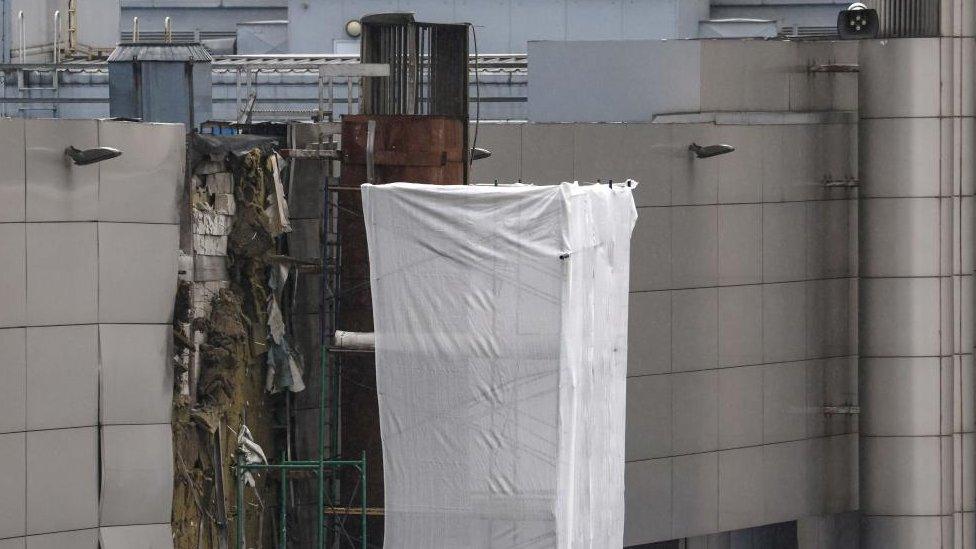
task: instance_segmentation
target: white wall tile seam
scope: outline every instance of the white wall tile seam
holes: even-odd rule
[[[852,195],[847,197],[840,197],[797,199],[768,200],[746,201],[712,201],[689,203],[657,204],[658,205],[643,205],[637,206],[638,211],[645,209],[688,208],[697,208],[713,206],[759,205],[799,204],[814,203],[836,203],[849,202],[855,198]],[[835,188],[825,188],[825,192],[837,192]],[[842,192],[853,192],[846,189]],[[935,195],[934,197],[942,197],[942,195]]]
[[[929,279],[943,281],[951,281],[957,279],[968,279],[975,276],[972,271],[960,271],[959,273],[930,275],[863,275],[859,277],[862,280],[894,280],[917,279]]]
[[[74,532],[82,532],[96,529],[97,525],[92,527],[61,530],[49,532],[45,532],[40,534],[36,534],[16,536],[4,537],[0,538],[0,540],[20,539],[34,537],[44,536],[52,534],[60,534]]]
[[[867,359],[901,359],[910,358],[914,359],[927,358],[936,358],[945,359],[959,357],[972,356],[974,353],[955,353],[939,355],[920,354],[906,355],[883,355],[862,353],[858,355],[858,358]]]
[[[737,450],[741,450],[793,444],[809,441],[822,441],[834,439],[842,439],[851,435],[855,435],[860,434],[856,431],[851,431],[828,435],[806,436],[786,439],[773,442],[765,442],[757,444],[721,446],[716,450],[710,450],[697,452],[671,453],[657,457],[653,457],[625,460],[626,463],[640,463],[657,461],[680,457],[697,456]],[[892,436],[874,436],[868,437],[862,435],[862,438],[945,438],[952,435]]]
[[[903,277],[892,276],[878,277],[860,277],[852,275],[844,275],[813,278],[785,279],[772,282],[736,283],[732,283],[709,285],[678,286],[663,288],[643,290],[634,290],[629,292],[629,294],[642,294],[660,292],[716,289],[769,286],[774,285],[799,284],[826,281],[853,280],[867,278],[950,278],[964,276],[972,276],[965,274],[955,274],[953,275]]]
[[[866,115],[861,118],[864,120],[904,120],[927,119],[952,120],[963,120],[973,118],[973,115],[951,115],[942,114],[938,115],[915,115],[893,116],[886,116]]]
[[[787,365],[805,363],[810,363],[829,360],[864,358],[905,358],[907,357],[891,357],[887,356],[879,357],[868,357],[864,355],[840,354],[842,355],[829,355],[798,359],[740,364],[697,369],[639,374],[628,374],[627,379],[638,378],[646,378],[689,373],[720,372],[743,368],[750,368],[758,366],[766,366]],[[958,354],[946,355],[940,358],[947,358],[957,356],[968,356],[973,353],[967,353],[960,355]],[[912,355],[908,358],[934,358],[916,355]]]

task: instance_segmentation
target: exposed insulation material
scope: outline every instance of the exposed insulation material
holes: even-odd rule
[[[287,219],[285,199],[275,184],[276,170],[271,141],[264,138],[195,136],[191,138],[191,174],[187,191],[189,211],[185,253],[192,258],[192,265],[186,269],[174,330],[182,348],[177,355],[177,369],[183,373],[177,394],[174,424],[175,476],[173,523],[176,549],[216,549],[235,544],[236,507],[234,466],[241,432],[249,432],[254,442],[269,457],[277,457],[285,447],[285,396],[268,394],[268,371],[290,340],[289,330],[280,322],[280,285],[288,278],[283,275],[281,227]],[[248,486],[245,493],[247,545],[271,547],[277,527],[277,477],[254,473],[254,486]],[[294,377],[301,381],[300,360]]]

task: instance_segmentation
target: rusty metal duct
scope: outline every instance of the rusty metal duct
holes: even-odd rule
[[[399,162],[401,168],[424,166],[446,169],[450,175],[438,176],[425,172],[425,179],[396,179],[435,182],[467,183],[470,159],[469,112],[468,24],[418,23],[410,12],[368,15],[362,18],[361,62],[366,63],[380,63],[390,66],[390,77],[383,79],[365,79],[362,86],[361,112],[363,119],[372,119],[377,136],[384,135],[393,140],[386,143],[393,149],[417,151],[445,146],[439,153],[441,161],[432,165],[417,155]],[[404,128],[435,127],[443,128],[440,133],[411,135]],[[357,184],[366,181],[375,182],[366,171],[366,175],[358,175],[353,179]],[[360,132],[363,144],[369,140],[365,133]],[[346,120],[352,124],[359,123],[353,117]],[[387,158],[388,167],[398,163]],[[355,163],[354,159],[346,158],[347,164]],[[400,173],[401,177],[420,174]],[[351,139],[345,137],[343,143],[351,143]],[[350,171],[343,176],[353,176]]]
[[[928,37],[934,37],[939,35],[940,11],[940,0],[872,0],[866,3],[868,6],[877,10],[880,21],[880,31],[879,38]]]

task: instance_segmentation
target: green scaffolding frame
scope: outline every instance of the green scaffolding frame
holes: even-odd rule
[[[322,345],[321,373],[322,376],[318,426],[319,440],[319,459],[308,461],[293,461],[283,460],[275,464],[249,464],[244,462],[242,456],[238,455],[236,465],[237,494],[236,541],[236,549],[245,549],[245,524],[246,510],[244,501],[245,487],[245,473],[249,471],[280,471],[280,523],[279,527],[280,545],[282,549],[287,548],[287,473],[291,470],[315,470],[318,489],[316,543],[317,549],[325,549],[326,544],[325,525],[325,469],[337,469],[345,467],[355,468],[359,473],[360,480],[361,514],[361,549],[367,548],[367,465],[365,451],[360,460],[337,460],[325,458],[325,405],[328,395],[329,383],[325,382],[328,370],[330,350],[327,345]]]
[[[315,471],[317,484],[316,529],[316,549],[325,549],[327,542],[325,526],[326,495],[326,470],[336,470],[349,467],[357,469],[359,476],[361,532],[360,549],[367,549],[367,464],[365,450],[359,460],[326,459],[326,440],[328,435],[331,450],[336,453],[338,446],[338,429],[336,425],[339,413],[338,392],[340,374],[337,365],[330,363],[332,337],[327,337],[326,324],[326,294],[329,289],[333,300],[337,299],[337,281],[332,285],[328,284],[329,268],[329,239],[327,234],[331,209],[330,196],[330,176],[326,175],[323,188],[320,243],[321,247],[321,300],[319,306],[321,346],[320,375],[320,392],[318,422],[318,460],[290,461],[282,457],[280,463],[254,464],[245,463],[241,455],[237,456],[235,467],[237,490],[236,549],[245,549],[245,474],[250,471],[280,471],[280,486],[279,493],[280,505],[279,548],[287,548],[287,481],[288,471]],[[328,404],[330,417],[330,433],[326,434],[326,408]],[[328,331],[335,330],[333,318]],[[331,311],[335,311],[336,303],[332,303]],[[337,391],[330,398],[329,390]],[[322,160],[329,157],[324,156],[314,160]]]

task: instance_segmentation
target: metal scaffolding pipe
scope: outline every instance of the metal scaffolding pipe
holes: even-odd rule
[[[343,350],[375,350],[375,334],[372,332],[358,332],[340,331],[336,330],[333,340],[334,349]]]

